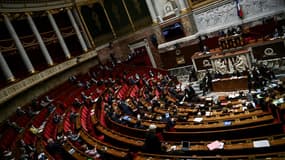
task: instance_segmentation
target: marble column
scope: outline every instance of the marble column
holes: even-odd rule
[[[80,30],[70,9],[68,7],[67,9],[67,13],[68,15],[72,25],[75,31],[79,41],[84,52],[88,52],[86,51],[88,50],[84,40],[81,34]]]
[[[23,46],[19,38],[10,21],[7,15],[4,14],[3,17],[4,15],[4,21],[7,28],[12,38],[15,42],[16,46],[23,61],[25,65],[25,66],[30,73],[34,73],[35,71],[33,66]]]
[[[4,57],[3,56],[1,50],[0,52],[0,67],[3,72],[4,75],[7,81],[14,81],[15,79],[15,78],[8,65]]]
[[[187,11],[187,6],[185,0],[178,0],[178,1],[180,8],[180,12],[183,13]]]
[[[80,17],[78,12],[80,12],[75,9],[77,8],[73,8],[73,10],[72,8],[73,14],[77,22],[82,30],[82,34],[84,39],[85,39],[86,45],[87,43],[88,48],[93,48],[90,41],[89,40],[88,36],[86,32],[89,32],[87,31],[86,31],[84,27],[83,22],[81,22]]]
[[[27,14],[27,18],[30,26],[38,42],[43,55],[48,65],[52,66],[53,65],[53,61],[48,51],[40,34],[31,16],[29,15],[31,14]]]
[[[146,3],[150,14],[152,19],[153,23],[157,23],[157,18],[153,5],[152,0],[146,0]]]
[[[69,51],[63,38],[57,25],[54,19],[52,14],[48,11],[47,10],[49,20],[52,26],[52,27],[56,34],[58,38],[60,45],[62,48],[66,58],[69,58],[67,59],[71,58],[70,52]]]
[[[146,39],[144,39],[145,47],[146,47],[147,53],[149,57],[153,68],[157,68],[157,66],[152,53],[150,47],[148,43],[148,40]]]
[[[153,6],[157,21],[160,23],[164,21],[163,20],[161,16],[163,16],[159,14],[160,7],[164,7],[163,6],[159,6],[155,3],[157,3],[157,1],[151,0],[151,2],[152,6]]]

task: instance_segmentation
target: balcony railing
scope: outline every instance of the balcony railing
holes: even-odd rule
[[[67,7],[71,6],[73,4],[74,0],[0,0],[0,12],[21,12],[32,11],[36,11],[47,10],[56,8]]]

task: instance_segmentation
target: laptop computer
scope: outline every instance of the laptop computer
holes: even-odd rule
[[[188,141],[183,141],[181,142],[182,146],[181,150],[183,151],[187,151],[190,150],[190,142]]]

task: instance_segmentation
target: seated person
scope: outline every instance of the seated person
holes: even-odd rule
[[[19,126],[16,122],[12,122],[9,120],[7,120],[7,124],[11,127],[15,129],[17,132],[21,133],[23,130],[23,128]]]
[[[75,75],[69,77],[69,81],[73,83],[76,82],[77,79]]]
[[[28,110],[28,115],[31,117],[39,114],[41,112],[39,111],[33,111],[31,107],[29,105]]]
[[[77,108],[81,107],[82,103],[83,102],[80,102],[78,98],[75,98],[73,104],[74,107],[79,107]]]
[[[48,102],[53,102],[54,100],[49,98],[49,96],[45,96],[45,101]]]
[[[20,116],[25,114],[26,112],[19,106],[18,105],[16,112],[17,116]]]
[[[58,124],[62,119],[60,115],[56,113],[55,113],[53,117],[53,120],[54,124]]]
[[[201,51],[205,54],[211,53],[209,51],[209,49],[205,44],[203,47],[203,51]]]
[[[4,158],[2,159],[9,160],[14,160],[15,159],[13,154],[12,151],[6,150],[4,151],[3,152],[1,156],[2,157]]]
[[[22,138],[20,141],[20,150],[28,155],[28,158],[32,158],[30,156],[34,155],[36,151],[35,145],[34,147],[33,144],[26,144],[24,140]]]
[[[67,139],[68,137],[71,141],[75,141],[79,140],[80,136],[80,133],[76,134],[71,132],[73,131],[69,130],[67,134]]]
[[[59,152],[62,151],[61,145],[53,140],[51,137],[47,142],[48,142],[46,146],[46,150],[52,155],[54,155],[54,154]]]
[[[277,38],[281,36],[280,32],[279,32],[278,28],[275,28],[273,35],[272,33],[272,38]]]
[[[38,160],[48,160],[48,158],[44,152],[40,152],[37,157]]]
[[[56,107],[55,108],[54,104],[50,103],[47,108],[49,113],[53,113],[51,112],[55,111]]]
[[[99,158],[100,156],[100,155],[97,150],[96,148],[96,144],[94,147],[95,148],[89,149],[89,147],[85,144],[83,145],[82,146],[82,147],[85,153],[89,155],[90,156],[91,156],[95,159]]]
[[[149,132],[147,133],[143,148],[142,148],[144,152],[151,153],[158,153],[162,151],[162,150],[161,146],[162,148],[161,142],[159,138],[156,134],[156,125],[152,124],[149,127]]]
[[[67,139],[67,138],[63,133],[63,132],[59,133],[58,133],[56,137],[57,142],[59,142],[61,144],[65,143]]]
[[[76,123],[76,117],[80,116],[79,115],[79,114],[75,112],[71,112],[69,116],[71,122]]]

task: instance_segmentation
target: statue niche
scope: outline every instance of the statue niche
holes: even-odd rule
[[[171,0],[167,0],[167,1],[164,5],[163,10],[164,8],[164,17],[168,17],[172,16],[171,17],[176,15],[175,12],[177,10],[177,6],[175,1]]]

